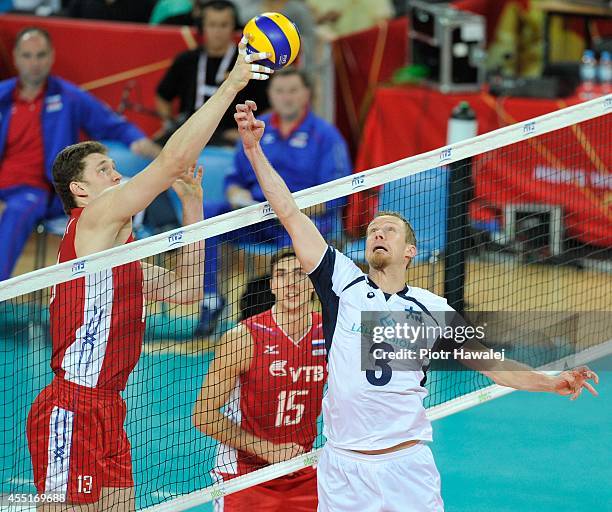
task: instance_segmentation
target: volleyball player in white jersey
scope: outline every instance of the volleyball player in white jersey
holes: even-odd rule
[[[423,289],[405,285],[405,270],[416,253],[414,233],[409,223],[400,214],[383,212],[374,218],[367,228],[366,251],[369,270],[366,275],[347,257],[327,244],[311,220],[299,210],[288,188],[266,159],[259,144],[265,125],[254,118],[255,103],[237,105],[235,117],[244,148],[267,200],[290,235],[303,269],[308,272],[322,303],[324,331],[328,356],[328,390],[323,401],[324,424],[327,441],[318,466],[319,511],[374,512],[419,512],[444,510],[440,490],[440,478],[427,443],[432,440],[432,430],[421,401],[428,391],[420,385],[425,374],[421,371],[374,372],[361,370],[361,342],[359,329],[362,311],[452,311],[445,299]],[[596,394],[587,379],[598,381],[597,375],[586,367],[564,372],[554,377],[534,371],[517,362],[507,360],[480,362],[475,368],[494,380],[498,384],[524,390],[554,392],[576,398],[584,388]],[[483,346],[474,346],[471,350],[482,350]]]

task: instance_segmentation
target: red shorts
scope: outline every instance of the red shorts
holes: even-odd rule
[[[34,482],[39,493],[54,494],[64,494],[68,503],[94,503],[98,501],[103,487],[133,487],[130,445],[123,426],[126,414],[125,403],[117,391],[102,390],[80,386],[57,377],[36,398],[29,413],[27,423],[27,434],[34,475]]]
[[[266,482],[226,496],[222,498],[215,500],[214,507],[215,512],[284,512],[288,511],[295,512],[316,512],[318,504],[317,493],[317,475],[315,469],[308,467],[295,473]],[[235,475],[220,474],[224,481],[235,477]]]

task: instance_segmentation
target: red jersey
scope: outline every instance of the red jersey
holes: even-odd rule
[[[271,309],[252,317],[243,322],[251,334],[253,346],[252,361],[248,371],[240,375],[236,387],[225,408],[225,414],[247,431],[258,437],[277,443],[298,443],[309,452],[317,435],[317,419],[321,411],[323,391],[327,376],[327,367],[321,314],[311,313],[311,329],[299,340],[292,340],[276,323]],[[240,475],[258,469],[267,464],[264,460],[245,452],[220,444],[216,471],[227,475]]]
[[[51,366],[54,373],[68,381],[87,387],[120,391],[125,388],[129,375],[139,359],[144,332],[143,274],[140,262],[133,262],[110,269],[97,272],[54,286],[50,304],[50,321],[53,349]],[[76,258],[75,239],[77,224],[83,208],[73,208],[59,249],[58,264]],[[131,234],[126,243],[134,241]]]
[[[24,100],[20,96],[20,90],[18,86],[14,92],[10,120],[6,140],[4,154],[0,161],[0,189],[26,185],[50,191],[52,187],[45,174],[45,166],[41,114],[43,106],[45,90],[41,91],[39,95],[31,101]]]

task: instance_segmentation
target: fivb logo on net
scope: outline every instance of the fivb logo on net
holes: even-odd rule
[[[86,261],[87,260],[82,260],[76,262],[72,264],[71,271],[71,272],[73,276],[83,274],[85,273]]]
[[[604,110],[612,109],[612,96],[609,96],[604,99],[604,103],[603,104]]]
[[[262,207],[262,217],[266,217],[274,214],[274,212],[272,208],[269,204],[270,203],[265,203]]]
[[[452,148],[448,147],[449,148],[443,149],[440,153],[440,159],[439,157],[440,162],[443,162],[451,159],[452,157]]]
[[[524,123],[522,131],[523,135],[528,135],[533,134],[536,130],[536,122],[534,121]]]
[[[352,190],[366,186],[365,185],[365,176],[364,174],[360,174],[360,175],[353,177],[351,182],[351,186]]]
[[[168,238],[169,247],[171,247],[179,244],[182,243],[184,232],[183,230],[176,232],[169,235]]]

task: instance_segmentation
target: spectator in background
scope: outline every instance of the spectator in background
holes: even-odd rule
[[[68,17],[118,21],[144,23],[148,23],[156,0],[72,0],[65,12]]]
[[[164,133],[158,140],[163,142],[194,112],[213,95],[224,80],[237,56],[238,49],[233,39],[237,21],[237,11],[231,2],[224,0],[213,0],[202,5],[202,28],[204,45],[193,50],[189,50],[178,55],[158,86],[156,100],[156,109],[164,123]],[[233,105],[223,117],[209,145],[228,145],[233,146],[238,139],[238,132],[233,117]],[[266,86],[263,82],[252,81],[237,95],[236,102],[256,98],[263,103],[263,109],[267,108]],[[179,115],[174,118],[172,100],[179,98]]]
[[[276,72],[271,78],[268,91],[272,112],[258,117],[267,124],[260,144],[266,157],[286,182],[290,190],[294,192],[325,183],[350,174],[352,170],[347,145],[338,130],[332,125],[317,116],[310,110],[311,84],[305,72],[293,68],[287,68]],[[270,221],[258,225],[256,231],[245,229],[230,233],[223,239],[216,237],[207,240],[205,264],[205,295],[200,322],[196,335],[206,335],[213,332],[216,320],[224,305],[224,300],[217,291],[217,252],[219,244],[224,241],[243,243],[273,243],[279,249],[290,244],[289,236],[278,222]],[[205,205],[205,217],[210,217],[264,201],[264,195],[240,143],[236,151],[233,173],[226,178],[226,202],[216,204],[209,200]],[[330,236],[338,226],[337,221],[339,207],[343,206],[343,199],[310,208],[309,213],[324,236]]]
[[[241,16],[240,20],[244,26],[251,18],[266,12],[280,12],[290,19],[297,27],[300,34],[301,42],[301,49],[299,59],[300,65],[310,73],[314,73],[316,64],[315,53],[316,40],[315,31],[315,21],[310,10],[302,0],[238,0],[239,8]]]
[[[159,151],[159,147],[153,143],[137,128],[116,114],[94,97],[71,83],[49,74],[54,60],[54,52],[50,35],[42,28],[30,27],[22,30],[16,37],[13,54],[18,77],[0,82],[0,204],[0,281],[9,278],[24,245],[36,224],[50,212],[59,215],[62,211],[59,201],[51,204],[54,197],[51,181],[51,171],[54,158],[65,146],[78,142],[80,129],[86,131],[92,138],[118,140],[129,146],[132,151],[143,156],[154,157]]]
[[[323,26],[329,31],[332,38],[367,29],[382,21],[392,18],[394,14],[393,6],[391,0],[335,0],[331,3],[327,0],[306,0],[306,4],[310,7],[314,14],[318,24]]]

